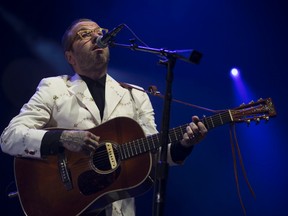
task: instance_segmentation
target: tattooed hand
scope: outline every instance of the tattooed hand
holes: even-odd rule
[[[85,152],[89,152],[94,151],[99,144],[98,142],[100,137],[99,137],[88,131],[76,131],[78,130],[70,131],[67,130],[63,131],[60,137],[60,141],[62,144],[64,148],[73,152],[81,152],[81,151]]]

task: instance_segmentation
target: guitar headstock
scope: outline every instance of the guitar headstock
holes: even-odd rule
[[[245,122],[249,124],[251,121],[255,121],[257,123],[261,122],[260,121],[260,120],[264,120],[268,121],[271,117],[275,117],[276,115],[276,111],[271,98],[264,99],[260,98],[257,102],[253,102],[253,101],[248,104],[243,104],[240,106],[236,108],[230,110],[232,117],[232,121],[235,122]]]

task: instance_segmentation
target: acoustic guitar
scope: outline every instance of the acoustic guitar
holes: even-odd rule
[[[153,183],[149,175],[152,168],[152,156],[151,151],[156,150],[160,147],[160,133],[146,137],[142,129],[136,121],[126,117],[117,117],[97,127],[87,130],[100,137],[100,146],[94,152],[89,155],[80,153],[76,153],[64,150],[58,155],[49,156],[44,159],[34,159],[15,157],[14,166],[15,176],[18,193],[22,208],[25,214],[29,216],[70,216],[79,215],[87,209],[92,207],[98,209],[102,209],[107,205],[117,200],[140,195],[150,189]],[[229,123],[247,122],[254,121],[258,122],[262,119],[268,120],[277,115],[271,98],[267,99],[260,99],[256,102],[223,111],[209,117],[204,117],[201,120],[209,130],[222,125]],[[169,141],[174,142],[181,139],[186,130],[187,124],[169,130]]]

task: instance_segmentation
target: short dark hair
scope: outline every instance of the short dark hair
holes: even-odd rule
[[[71,50],[72,46],[73,38],[71,34],[70,34],[72,29],[77,23],[85,21],[92,21],[93,23],[93,20],[85,18],[79,18],[81,19],[74,20],[68,27],[64,33],[62,37],[62,42],[61,40],[63,50],[64,52],[67,51]]]

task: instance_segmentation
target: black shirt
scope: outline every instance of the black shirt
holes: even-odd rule
[[[96,81],[82,75],[80,75],[87,85],[90,92],[100,112],[101,119],[103,118],[103,114],[105,105],[105,91],[106,79],[106,75],[97,80]]]

